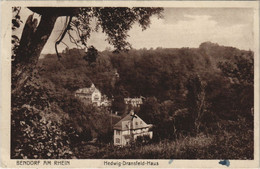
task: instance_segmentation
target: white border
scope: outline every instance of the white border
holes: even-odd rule
[[[11,88],[11,62],[10,58],[11,54],[11,43],[9,43],[11,38],[11,6],[63,6],[61,7],[69,6],[107,6],[120,7],[124,6],[131,7],[135,6],[144,7],[199,7],[234,7],[241,8],[243,7],[254,8],[254,35],[255,41],[254,45],[255,59],[255,74],[254,78],[255,82],[254,87],[255,98],[254,105],[254,126],[255,124],[254,133],[255,133],[254,138],[254,160],[230,160],[230,168],[259,168],[259,2],[257,1],[189,1],[86,1],[11,1],[2,1],[1,5],[1,50],[1,115],[0,132],[1,130],[1,166],[4,167],[40,168],[49,167],[51,166],[18,166],[16,164],[17,160],[10,160],[10,104],[11,98],[10,94]],[[158,161],[160,164],[159,168],[226,168],[226,166],[220,165],[218,160],[174,160],[170,165],[168,160],[147,160],[150,161]],[[119,168],[115,166],[104,166],[103,164],[104,160],[86,160],[70,160],[70,166],[52,166],[51,167],[66,168],[108,168]],[[123,166],[123,168],[155,168],[152,166]],[[114,162],[118,160],[110,160]],[[124,160],[127,161],[134,161],[132,160]],[[141,159],[136,161],[142,161]]]

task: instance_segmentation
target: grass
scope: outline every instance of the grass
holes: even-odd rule
[[[253,137],[253,130],[248,130],[248,128],[243,128],[244,123],[243,125],[234,127],[228,129],[223,126],[218,130],[215,133],[209,134],[200,133],[195,136],[182,136],[175,140],[170,140],[166,139],[156,143],[151,143],[144,145],[136,145],[129,147],[116,147],[111,144],[101,146],[84,144],[84,145],[81,144],[76,153],[77,158],[84,159],[150,159],[253,159],[254,146]]]
[[[186,158],[184,159],[195,158],[191,156],[195,153],[204,154],[206,153],[204,148],[207,146],[211,145],[214,140],[214,139],[202,134],[197,135],[199,136],[193,137],[183,137],[178,139],[174,141],[166,140],[161,141],[157,143],[153,143],[151,144],[138,146],[128,147],[117,148],[111,147],[107,150],[105,152],[102,157],[103,158],[121,158],[128,159],[126,158],[135,159],[169,159]]]

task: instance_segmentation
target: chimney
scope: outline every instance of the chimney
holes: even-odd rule
[[[130,113],[132,115],[134,115],[134,110],[131,110]]]

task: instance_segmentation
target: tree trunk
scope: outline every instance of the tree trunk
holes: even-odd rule
[[[22,89],[26,82],[31,76],[40,56],[40,54],[50,35],[54,27],[56,20],[58,16],[49,14],[51,15],[43,15],[41,16],[41,20],[37,28],[37,19],[33,19],[33,15],[30,15],[27,20],[24,27],[20,42],[20,45],[17,51],[17,54],[12,64],[12,95],[14,94],[18,94],[21,89]]]

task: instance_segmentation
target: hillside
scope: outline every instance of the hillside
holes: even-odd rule
[[[212,136],[210,144],[214,144],[214,140],[220,142],[217,137],[225,132],[231,135],[235,136],[237,127],[245,129],[243,135],[246,139],[242,141],[240,137],[226,137],[221,140],[227,144],[215,148],[227,149],[234,140],[238,142],[234,150],[238,151],[237,147],[244,146],[244,150],[236,154],[231,154],[231,158],[238,159],[244,158],[252,160],[253,154],[252,150],[253,142],[253,116],[252,112],[253,104],[253,52],[241,50],[231,47],[227,47],[209,42],[201,43],[200,48],[192,48],[168,49],[159,48],[152,50],[141,49],[137,50],[133,49],[127,52],[114,53],[109,51],[99,52],[90,59],[83,50],[68,49],[62,53],[59,60],[55,54],[47,54],[39,60],[34,76],[23,90],[24,97],[18,96],[12,98],[12,139],[18,141],[12,143],[12,158],[24,158],[25,154],[29,158],[73,158],[103,158],[99,155],[80,154],[80,147],[95,138],[99,139],[95,148],[104,151],[104,145],[112,142],[112,127],[121,117],[110,114],[116,112],[123,116],[129,109],[122,101],[124,97],[137,97],[142,96],[146,98],[144,104],[137,110],[137,114],[149,123],[154,125],[153,131],[154,135],[153,142],[158,147],[160,140],[168,140],[172,145],[177,140],[186,136],[195,137],[199,134]],[[102,94],[113,100],[111,108],[101,108],[90,105],[86,106],[73,95],[78,88],[89,87],[93,82]],[[113,157],[109,152],[105,152],[105,158]],[[218,158],[217,154],[211,154],[211,158]],[[35,155],[38,151],[42,152],[40,157]],[[164,158],[171,157],[168,153]],[[32,147],[39,147],[39,149],[32,149]],[[198,154],[197,158],[204,158]],[[186,157],[184,152],[181,157]],[[47,134],[41,137],[41,133]],[[132,155],[126,154],[126,158]],[[112,117],[112,125],[110,120]]]

